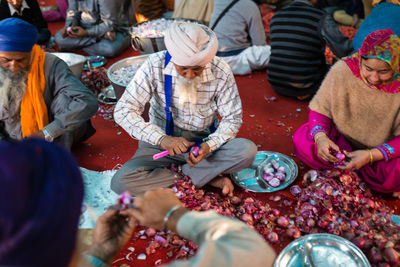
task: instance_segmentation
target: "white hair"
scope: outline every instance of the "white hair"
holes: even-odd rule
[[[12,71],[0,67],[0,117],[5,117],[3,116],[11,117],[15,116],[20,110],[20,105],[25,93],[28,73],[28,70],[26,69],[15,72],[10,72]]]

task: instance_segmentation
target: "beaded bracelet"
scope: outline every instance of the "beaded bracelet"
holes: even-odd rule
[[[166,214],[163,220],[163,225],[165,232],[167,229],[167,223],[170,217],[175,211],[181,207],[183,206],[180,205],[176,205],[172,207]]]

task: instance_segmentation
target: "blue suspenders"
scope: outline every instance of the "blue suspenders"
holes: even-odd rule
[[[166,105],[165,103],[166,121],[166,134],[170,136],[173,136],[174,128],[174,124],[171,111],[172,86],[172,76],[170,75],[164,75],[164,85],[165,99]],[[167,50],[165,57],[165,64],[164,68],[167,66],[170,61],[171,57]],[[216,131],[215,122],[210,126],[210,133],[212,133]]]
[[[172,87],[172,76],[170,75],[164,75],[164,84],[165,100],[166,104],[164,110],[165,108],[166,116],[166,134],[170,136],[172,136],[174,131],[174,125],[171,110]],[[167,66],[171,58],[171,55],[170,55],[167,50],[165,57],[165,67]]]

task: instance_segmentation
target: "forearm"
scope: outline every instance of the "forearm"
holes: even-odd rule
[[[190,266],[243,266],[247,263],[250,266],[272,266],[275,257],[275,253],[259,234],[242,222],[219,215],[212,211],[206,212],[189,212],[184,214],[179,220],[177,224],[178,233],[182,236],[198,244],[199,250],[195,257],[190,260]],[[180,266],[185,264],[177,262],[170,266]]]
[[[309,121],[311,130],[310,133],[311,137],[314,139],[316,134],[320,133],[321,132],[325,133],[327,136],[329,133],[333,122],[331,119],[324,115],[310,109],[309,114]]]
[[[165,134],[158,126],[153,124],[150,122],[145,122],[141,115],[145,107],[140,106],[138,103],[134,103],[129,99],[123,95],[117,104],[115,108],[114,114],[114,118],[115,122],[121,126],[130,136],[141,141],[149,143],[153,145],[160,145],[161,141]]]

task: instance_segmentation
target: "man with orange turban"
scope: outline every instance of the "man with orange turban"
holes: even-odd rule
[[[40,137],[50,141],[54,139],[69,148],[74,142],[89,138],[95,131],[88,119],[97,111],[97,101],[92,92],[83,85],[80,81],[69,69],[66,63],[54,55],[45,53],[36,43],[37,31],[36,27],[18,18],[10,18],[0,21],[0,139],[9,138],[19,140],[26,137]]]
[[[235,138],[242,123],[242,105],[234,77],[228,64],[216,56],[218,41],[213,31],[201,24],[177,22],[167,29],[164,40],[167,50],[150,55],[138,71],[115,107],[114,118],[131,136],[140,140],[138,149],[132,159],[125,163],[112,179],[111,188],[118,193],[127,190],[134,194],[139,194],[147,190],[172,185],[176,177],[176,173],[166,168],[172,164],[182,164],[182,172],[191,177],[193,184],[199,188],[207,184],[220,188],[223,194],[232,195],[233,185],[229,178],[229,173],[236,172],[251,165],[255,157],[257,149],[255,143],[243,138]],[[146,102],[150,102],[149,122],[145,122],[141,116]],[[152,156],[165,150],[169,155],[154,161]],[[188,152],[196,144],[199,148],[198,154]]]

